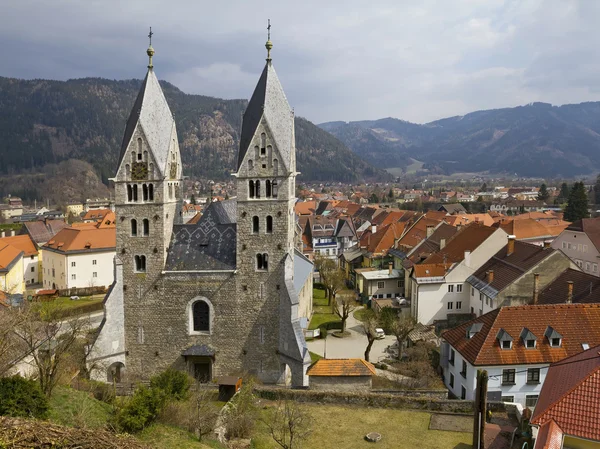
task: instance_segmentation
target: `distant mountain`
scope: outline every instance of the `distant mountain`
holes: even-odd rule
[[[118,81],[94,78],[59,81],[0,78],[0,175],[19,173],[25,171],[41,173],[47,164],[54,164],[69,160],[80,160],[90,163],[104,182],[114,174],[126,120],[141,85],[141,80]],[[160,82],[176,120],[185,174],[219,180],[230,179],[230,173],[235,169],[242,115],[247,104],[247,100],[227,100],[197,95],[187,95],[168,82]],[[351,182],[374,179],[391,179],[387,173],[370,165],[362,160],[337,139],[305,119],[296,118],[297,157],[298,167],[302,174],[298,181],[342,181]]]
[[[600,171],[600,102],[588,102],[557,107],[544,103],[534,103],[524,106],[475,112],[462,116],[448,118],[421,125],[392,118],[370,121],[324,123],[319,126],[337,137],[366,161],[380,168],[400,167],[407,168],[413,158],[425,163],[424,168],[435,173],[480,172],[517,174],[523,176],[556,177],[560,176],[569,177]]]

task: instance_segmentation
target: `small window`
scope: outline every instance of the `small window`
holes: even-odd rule
[[[97,265],[97,260],[92,260],[92,265]]]
[[[71,262],[71,267],[76,267],[76,262],[72,261],[74,262]]]
[[[535,348],[536,346],[536,340],[532,339],[528,339],[527,341],[526,339],[526,348],[531,349]]]
[[[153,184],[149,184],[148,189],[149,196],[149,200],[152,201],[154,200],[154,197]]]
[[[397,287],[400,288],[404,288],[404,280],[399,280],[397,283]]]
[[[148,219],[144,219],[143,222],[143,235],[145,236],[149,236],[149,221]]]
[[[561,345],[561,339],[559,338],[551,338],[550,343],[551,347],[560,347]]]
[[[483,302],[484,295],[482,294],[484,293],[480,293],[479,295],[481,303],[482,302]]]
[[[488,304],[489,306],[489,299],[486,295],[485,300],[486,307]]]
[[[450,373],[449,386],[450,388],[454,388],[454,381],[455,379],[454,374]]]
[[[457,284],[456,287],[456,291],[457,293],[461,293],[462,291],[463,285],[461,284]]]
[[[462,301],[457,301],[456,304],[456,308],[457,310],[461,310],[462,308]]]
[[[508,403],[514,403],[514,396],[501,396],[501,402]]]
[[[466,361],[463,360],[462,364],[462,368],[461,373],[460,373],[463,378],[466,378],[467,374],[467,365]]]
[[[137,221],[136,219],[132,219],[131,222],[131,236],[137,236]]]
[[[248,161],[248,170],[253,170],[253,162],[250,158]]]
[[[474,289],[475,288],[471,287],[471,296],[474,296]]]
[[[271,216],[267,216],[266,219],[266,233],[270,233],[269,234],[273,232],[273,217]]]
[[[454,285],[448,285],[448,292],[454,292]]]
[[[98,276],[97,277],[97,272],[93,272],[93,278],[97,278]]]
[[[192,307],[193,323],[193,330],[197,332],[206,332],[210,331],[210,308],[208,304],[204,301],[200,300],[193,303]]]
[[[267,198],[271,197],[271,182],[270,180],[266,180],[265,183],[265,195]]]
[[[143,201],[147,201],[148,199],[148,188],[147,184],[143,184],[142,187]]]
[[[526,407],[533,408],[537,405],[538,397],[540,396],[536,395],[526,395]]]
[[[527,383],[530,384],[539,384],[540,382],[540,369],[538,368],[529,368],[531,369],[527,369]]]
[[[31,271],[32,273],[35,272],[35,267],[31,267]]]
[[[259,270],[268,270],[268,254],[266,253],[260,253],[256,255],[256,269]]]
[[[256,180],[255,183],[255,196],[256,198],[260,198],[261,193],[260,192],[260,180]]]
[[[377,287],[378,289],[382,289],[385,288],[385,282],[383,281],[378,281],[377,283]]]
[[[447,304],[447,308],[448,310],[452,310],[453,308],[453,302],[448,302]]]
[[[461,386],[461,399],[464,400],[466,399],[466,388],[463,386]]]
[[[502,385],[514,385],[515,383],[515,378],[516,370],[514,369],[503,369],[502,374]]]
[[[563,241],[562,244],[562,249],[566,249],[566,242]]]
[[[135,263],[135,268],[137,272],[145,272],[146,270],[146,259],[145,255],[137,255],[134,257]]]
[[[501,344],[502,349],[511,349],[512,347],[512,341],[508,340],[503,340],[502,339]]]
[[[452,365],[454,365],[455,361],[455,350],[453,349],[450,350],[450,354],[449,363]]]
[[[593,264],[593,268],[592,268],[594,273],[597,273],[598,271],[598,264],[594,263]]]
[[[271,184],[272,191],[271,192],[273,198],[277,198],[278,195],[277,182],[276,180],[273,180]]]
[[[76,280],[76,274],[72,274],[71,276],[71,280]]]
[[[257,216],[253,216],[252,219],[252,231],[255,235],[256,234],[259,232],[259,217]]]
[[[249,183],[249,198],[254,198],[255,196],[255,185],[253,180],[250,180]]]

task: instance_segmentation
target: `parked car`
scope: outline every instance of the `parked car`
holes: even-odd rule
[[[385,337],[385,333],[383,329],[381,328],[376,328],[375,330],[376,338],[379,339],[383,339]]]

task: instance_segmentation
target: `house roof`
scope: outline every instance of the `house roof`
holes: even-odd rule
[[[443,338],[474,366],[497,365],[538,364],[555,362],[583,351],[582,344],[586,343],[592,346],[600,344],[600,304],[554,304],[550,305],[536,305],[501,307],[443,333]],[[537,337],[537,343],[535,349],[526,349],[519,336],[525,327]],[[562,336],[562,343],[560,347],[551,347],[545,335],[549,326]],[[502,349],[496,337],[502,331],[510,335],[514,340],[512,349]],[[474,324],[481,324],[482,328],[471,339],[466,336],[467,329]]]
[[[374,234],[369,230],[365,231],[361,237],[360,246],[367,249],[368,252],[374,255],[386,254],[389,249],[393,248],[397,240],[401,237],[404,230],[404,223],[391,223],[391,224],[378,228]]]
[[[466,280],[477,287],[490,287],[494,290],[485,293],[489,296],[494,297],[501,291],[549,256],[555,253],[557,250],[550,248],[546,248],[520,241],[515,241],[513,254],[507,255],[508,245],[506,245],[485,263],[472,275]],[[493,281],[490,283],[487,282],[487,274],[490,270],[494,272]]]
[[[23,251],[11,245],[3,243],[0,239],[0,272],[8,272],[21,257],[22,257]]]
[[[562,440],[563,434],[562,429],[558,426],[554,420],[549,420],[539,428],[537,436],[535,443],[534,449],[562,449]]]
[[[596,346],[550,366],[541,391],[531,422],[540,425],[552,420],[558,425],[564,434],[593,440],[600,441],[600,346]]]
[[[427,231],[428,227],[435,228],[440,222],[440,220],[430,218],[423,216],[414,224],[410,227],[398,242],[398,247],[403,247],[412,248],[416,246],[424,240],[427,239]]]
[[[465,213],[467,212],[463,205],[459,203],[452,203],[448,204],[444,204],[437,210],[440,211],[444,210],[450,214]]]
[[[561,228],[561,226],[552,226],[552,229],[537,221],[529,218],[530,219],[522,219],[498,222],[494,226],[499,227],[510,235],[515,235],[518,240],[523,240],[541,238],[550,238],[556,235],[558,228],[562,229],[558,232],[559,233],[568,226],[566,224]]]
[[[3,244],[7,244],[12,246],[22,251],[24,257],[34,256],[38,254],[38,250],[35,244],[29,235],[25,234],[26,235],[22,235],[0,238],[0,247]]]
[[[463,226],[472,223],[480,223],[486,226],[490,226],[494,224],[494,220],[489,214],[485,213],[486,214],[459,214],[447,216],[443,219],[448,223],[454,226]]]
[[[102,250],[111,251],[116,249],[116,227],[112,226],[108,227],[97,227],[68,227],[63,229],[44,245],[43,248],[61,252],[63,253]]]
[[[317,207],[317,202],[315,201],[303,201],[305,202],[297,201],[294,206],[296,214],[301,215],[310,215],[314,214]]]
[[[477,223],[473,223],[462,228],[460,232],[453,237],[446,245],[443,249],[429,256],[424,262],[428,264],[433,263],[444,263],[461,262],[464,258],[465,251],[472,251],[490,237],[497,230],[487,226]]]
[[[569,268],[564,271],[553,281],[549,284],[539,293],[538,300],[538,304],[551,304],[566,303],[568,294],[568,281],[573,282],[573,292],[572,303],[600,303],[600,277],[596,276],[574,269]]]
[[[393,269],[390,275],[389,269],[385,269],[381,270],[374,270],[360,273],[365,279],[370,281],[374,280],[398,279],[401,278],[401,274],[399,270]]]
[[[36,244],[41,245],[47,242],[61,230],[69,225],[63,220],[38,220],[40,221],[28,222],[23,223],[27,232],[36,243]]]
[[[112,212],[111,209],[94,209],[87,211],[81,219],[85,221],[94,220],[96,221],[104,218],[107,214]]]
[[[584,232],[592,242],[598,251],[600,251],[600,217],[598,218],[585,218],[574,222],[565,229],[567,230],[579,232]]]
[[[263,116],[266,121],[278,151],[282,157],[281,162],[286,169],[290,169],[289,165],[292,159],[294,119],[292,112],[271,60],[268,60],[259,79],[243,117],[238,163],[238,170],[242,163],[256,132],[258,126]]]
[[[374,366],[370,363],[362,359],[320,359],[308,368],[307,373],[308,376],[344,377],[369,376],[376,374]]]
[[[414,266],[413,273],[413,277],[417,278],[425,278],[444,277],[446,273],[450,268],[453,265],[449,263],[443,264],[442,262],[437,264],[419,264]]]
[[[436,228],[433,234],[416,246],[410,251],[407,259],[404,264],[405,268],[418,263],[424,260],[432,254],[440,250],[440,243],[443,238],[447,243],[458,232],[457,228],[442,221]]]

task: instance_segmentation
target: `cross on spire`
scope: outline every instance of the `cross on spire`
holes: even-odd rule
[[[151,40],[152,42],[152,37],[154,33],[152,31],[151,26],[150,29],[148,36],[149,40],[149,44],[150,46],[152,45]]]
[[[150,29],[148,36],[149,40],[149,46],[147,50],[147,54],[149,58],[149,61],[148,68],[151,69],[153,68],[152,58],[155,53],[154,49],[152,47],[151,41],[154,33],[152,31],[151,26]]]
[[[270,30],[271,28],[270,19],[268,19],[268,24],[267,28],[268,34],[268,39],[265,45],[265,46],[267,50],[267,61],[271,61],[270,52],[273,46],[273,45],[270,39]]]
[[[268,19],[268,28],[267,26],[268,34],[268,40],[270,40],[270,30],[271,28],[270,19]]]

